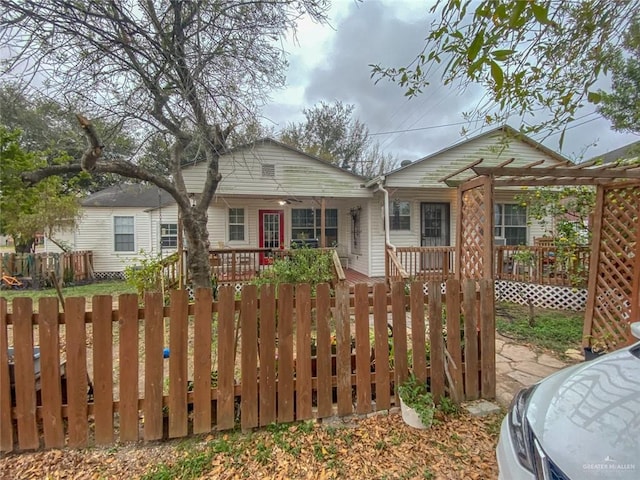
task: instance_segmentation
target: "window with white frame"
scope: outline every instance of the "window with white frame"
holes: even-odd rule
[[[161,231],[160,240],[161,248],[166,249],[170,249],[177,248],[178,240],[178,225],[175,223],[163,223],[159,226]]]
[[[245,241],[245,212],[244,208],[229,208],[229,241]]]
[[[114,250],[117,252],[135,252],[134,220],[134,216],[114,216]]]
[[[494,208],[495,236],[505,238],[506,245],[526,245],[527,241],[527,214],[526,207],[515,204],[495,204]]]
[[[411,212],[410,206],[410,202],[406,201],[395,200],[390,203],[390,230],[410,230],[411,226],[410,217]]]
[[[291,239],[295,240],[316,239],[320,240],[321,236],[321,209],[292,209],[292,214]],[[335,246],[338,242],[338,209],[325,209],[325,240],[327,246]]]

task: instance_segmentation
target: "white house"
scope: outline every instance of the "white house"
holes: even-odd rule
[[[288,247],[292,241],[320,240],[323,236],[321,230],[321,210],[325,212],[325,246],[334,246],[352,269],[371,277],[384,275],[385,242],[397,246],[420,246],[453,245],[455,238],[456,189],[446,186],[442,178],[481,158],[486,165],[495,165],[515,157],[514,165],[524,165],[535,161],[556,164],[567,159],[506,127],[501,127],[455,145],[371,180],[359,176],[271,139],[265,139],[232,151],[219,160],[222,178],[208,212],[208,229],[212,248],[273,248]],[[177,247],[178,229],[177,206],[170,196],[154,187],[138,185],[121,185],[89,196],[82,203],[84,216],[76,233],[75,248],[94,251],[94,271],[105,276],[117,274],[143,250],[150,253],[171,252]],[[500,203],[496,211],[496,236],[505,238],[507,243],[532,243],[533,238],[542,234],[538,227],[527,225],[526,212],[513,199],[519,190],[498,192]],[[197,197],[204,184],[206,163],[197,163],[184,168],[183,174],[187,190]],[[388,239],[385,230],[385,216],[389,224]]]

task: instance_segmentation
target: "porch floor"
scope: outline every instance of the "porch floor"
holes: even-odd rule
[[[360,283],[365,283],[370,286],[377,283],[385,283],[385,277],[369,277],[363,274],[352,269],[344,269],[345,276],[347,284],[351,286]]]

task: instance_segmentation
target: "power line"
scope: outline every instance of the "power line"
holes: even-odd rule
[[[462,122],[458,122],[447,124],[438,125],[423,127],[391,131],[374,133],[370,133],[371,136],[381,135],[385,135],[409,132],[427,130],[441,128],[452,126],[467,124],[467,120]]]

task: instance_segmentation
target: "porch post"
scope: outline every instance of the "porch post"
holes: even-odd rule
[[[326,240],[325,229],[326,219],[325,214],[326,204],[326,200],[323,196],[321,199],[321,224],[320,247],[325,249],[326,245]]]

